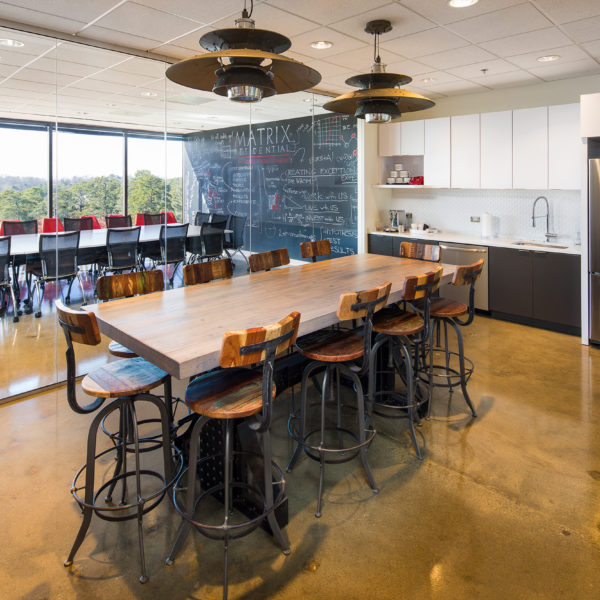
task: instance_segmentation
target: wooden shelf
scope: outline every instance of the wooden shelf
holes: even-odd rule
[[[380,189],[394,188],[397,189],[424,188],[429,188],[433,189],[433,186],[422,185],[400,184],[384,184],[380,185],[376,183],[373,187]]]

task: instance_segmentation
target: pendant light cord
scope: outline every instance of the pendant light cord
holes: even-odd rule
[[[250,0],[250,4],[251,8],[250,7],[250,11],[248,14],[247,7],[247,0],[244,0],[244,7],[243,12],[242,14],[243,18],[249,18],[252,16],[253,10],[253,0]]]
[[[375,37],[374,42],[374,61],[375,63],[379,63],[381,59],[380,60],[379,45],[379,33],[375,33],[374,36]]]

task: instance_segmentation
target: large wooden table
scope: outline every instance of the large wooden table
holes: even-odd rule
[[[182,379],[218,366],[222,338],[226,331],[266,325],[277,321],[293,311],[301,312],[300,334],[306,334],[337,322],[336,311],[339,297],[342,292],[367,289],[388,281],[392,283],[390,301],[400,300],[404,278],[431,270],[436,263],[370,254],[359,254],[247,275],[219,281],[93,305],[86,307],[96,314],[101,332],[132,350],[177,378]],[[448,281],[455,271],[455,265],[444,265],[443,280]]]

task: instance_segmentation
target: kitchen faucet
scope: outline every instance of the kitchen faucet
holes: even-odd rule
[[[558,234],[554,233],[550,233],[549,212],[549,204],[547,198],[544,196],[540,196],[535,199],[533,204],[532,217],[532,226],[535,227],[536,225],[536,220],[545,216],[546,220],[546,230],[545,234],[546,242],[550,241],[551,238],[556,238]],[[536,209],[536,205],[539,200],[544,200],[546,207],[546,214],[536,216],[535,211]]]

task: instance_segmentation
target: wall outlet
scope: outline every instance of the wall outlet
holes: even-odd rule
[[[479,223],[480,221],[480,217],[478,216],[471,216],[470,219],[471,222],[474,223]]]

